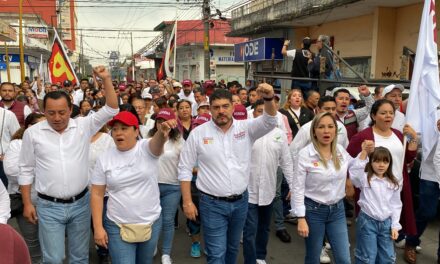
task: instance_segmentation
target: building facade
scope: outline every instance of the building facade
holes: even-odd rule
[[[368,0],[328,0],[324,1],[312,0],[255,0],[232,11],[231,30],[230,36],[248,37],[252,39],[262,37],[274,37],[290,39],[291,43],[289,49],[300,48],[301,40],[307,36],[315,40],[322,34],[330,36],[332,40],[333,50],[337,52],[358,72],[367,79],[393,80],[408,80],[411,76],[418,35],[423,4],[421,0],[390,0],[386,1]],[[286,59],[276,66],[278,70],[288,72],[291,68],[291,61]],[[355,77],[354,73],[341,63],[342,74],[346,78]],[[262,71],[263,65],[253,65],[253,70]],[[313,44],[311,49],[316,52]],[[284,86],[291,87],[286,82]]]
[[[175,75],[175,79],[181,80],[186,79],[190,79],[194,81],[201,81],[204,77],[204,54],[203,43],[204,37],[203,20],[187,20],[177,22],[177,38],[176,42],[177,46],[176,63],[175,67],[171,59],[171,67],[175,68]],[[244,84],[245,69],[242,62],[234,62],[234,44],[248,40],[246,38],[225,36],[230,32],[230,27],[228,21],[216,20],[212,20],[209,32],[210,44],[210,79],[217,81],[224,80],[228,82],[236,80]],[[161,31],[163,35],[163,39],[162,46],[159,50],[165,51],[174,25],[174,21],[165,21],[155,27],[154,31]]]

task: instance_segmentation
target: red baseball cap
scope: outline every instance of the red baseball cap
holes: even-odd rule
[[[211,120],[211,115],[209,114],[203,114],[199,115],[194,119],[192,124],[193,128],[197,126],[201,125]]]
[[[130,112],[126,111],[122,111],[115,115],[112,120],[108,122],[108,125],[112,127],[114,127],[113,126],[115,122],[119,122],[125,125],[130,126],[134,126],[137,128],[139,128],[139,124],[138,120],[136,116]]]
[[[183,86],[187,85],[188,86],[192,86],[192,81],[188,79],[185,79],[182,83]]]
[[[159,112],[156,117],[156,121],[158,119],[163,119],[167,121],[172,119],[176,119],[176,117],[174,111],[170,108],[161,108]]]
[[[239,104],[234,106],[233,118],[237,120],[246,120],[247,118],[247,111],[244,105]]]

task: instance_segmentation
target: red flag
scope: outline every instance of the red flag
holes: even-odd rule
[[[67,80],[71,81],[74,86],[79,83],[73,68],[60,40],[56,32],[55,33],[54,41],[53,43],[51,55],[48,62],[49,72],[49,76],[52,83],[58,82],[62,83]]]
[[[162,58],[160,66],[158,69],[157,74],[157,80],[159,81],[163,79],[164,79],[165,75],[164,77],[164,70],[163,72],[164,64],[164,59]]]

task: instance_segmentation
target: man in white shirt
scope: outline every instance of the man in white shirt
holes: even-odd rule
[[[79,89],[75,90],[73,96],[74,100],[73,103],[78,106],[80,106],[80,103],[83,99],[84,101],[84,94],[87,88],[88,90],[89,86],[89,83],[87,78],[83,78],[85,79],[81,79]]]
[[[277,125],[276,111],[273,88],[267,84],[261,84],[257,90],[265,100],[264,113],[262,117],[255,119],[250,119],[239,121],[233,119],[232,93],[223,89],[218,89],[211,95],[210,100],[212,119],[191,132],[182,151],[178,168],[178,176],[181,184],[184,212],[188,219],[195,220],[198,212],[191,198],[191,189],[192,170],[197,160],[199,171],[198,169],[197,187],[200,191],[200,208],[201,224],[204,231],[204,239],[208,255],[207,260],[209,264],[218,263],[226,263],[231,264],[236,263],[240,240],[247,214],[248,206],[248,194],[247,189],[249,181],[251,154],[252,146],[255,141],[269,132]]]
[[[249,195],[248,212],[245,226],[243,232],[243,252],[245,264],[265,264],[266,253],[266,249],[269,238],[270,224],[274,199],[276,194],[277,170],[279,165],[287,179],[292,179],[293,165],[290,154],[286,146],[288,145],[286,133],[280,128],[276,127],[270,132],[256,141],[252,148],[250,175],[250,180],[248,188]],[[253,117],[257,118],[263,114],[264,100],[258,100],[254,105]]]
[[[191,80],[187,79],[182,82],[183,88],[178,94],[179,98],[182,99],[190,101],[192,105],[196,104],[196,102],[193,91],[193,85]]]
[[[96,113],[83,118],[71,119],[72,103],[68,94],[63,91],[49,92],[44,99],[44,109],[47,120],[39,123],[26,130],[23,137],[23,143],[20,155],[20,175],[18,179],[21,189],[24,207],[23,212],[24,217],[33,224],[39,223],[39,238],[43,255],[43,263],[62,263],[65,255],[65,240],[67,231],[69,262],[74,263],[89,263],[90,212],[88,186],[88,160],[91,137],[109,120],[119,112],[117,98],[113,87],[111,75],[102,65],[94,69],[94,74],[103,80],[106,97],[106,105]],[[34,181],[38,197],[36,210],[31,200],[31,185]]]
[[[11,142],[12,137],[15,133],[20,127],[19,123],[15,114],[12,112],[3,108],[0,108],[0,178],[5,187],[9,186],[8,185],[8,181],[3,168],[3,158],[5,153],[9,146],[10,140]]]

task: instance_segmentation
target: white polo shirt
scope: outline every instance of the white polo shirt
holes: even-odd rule
[[[240,194],[246,191],[249,182],[251,155],[252,146],[255,141],[269,132],[277,126],[277,117],[265,113],[258,118],[239,121],[234,119],[231,126],[225,134],[212,120],[200,126],[191,132],[183,148],[180,158],[178,172],[180,181],[191,181],[194,164],[198,161],[198,176],[196,184],[199,190],[212,195],[221,197]]]
[[[250,169],[250,179],[248,188],[249,196],[249,203],[256,204],[260,206],[265,206],[271,204],[275,196],[276,191],[277,173],[278,164],[281,167],[285,177],[290,181],[292,179],[293,171],[293,165],[291,157],[287,147],[288,146],[287,137],[284,131],[277,127],[266,135],[258,139],[254,144],[252,148],[251,164]]]
[[[114,109],[106,105],[93,115],[69,120],[68,126],[61,134],[53,129],[46,120],[34,125],[26,130],[24,134],[19,163],[20,171],[17,182],[21,185],[26,185],[33,184],[35,177],[35,188],[37,192],[56,198],[67,199],[79,194],[88,186],[88,180],[90,139],[95,133],[101,129],[103,125],[119,112],[119,109]]]
[[[94,185],[106,185],[109,198],[107,206],[107,217],[114,222],[120,224],[150,224],[157,220],[161,215],[160,194],[158,184],[158,156],[153,155],[150,150],[149,139],[143,139],[138,141],[133,148],[127,151],[120,151],[116,148],[112,148],[99,157],[92,175],[91,182]]]

